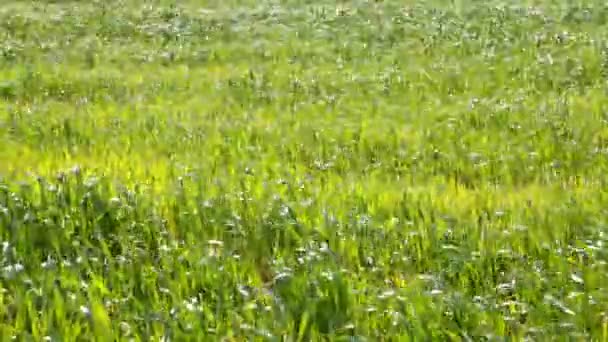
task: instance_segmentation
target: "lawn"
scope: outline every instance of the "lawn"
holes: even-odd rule
[[[5,1],[0,10],[0,340],[26,341],[220,341],[404,341],[541,340],[608,341],[608,5],[595,1],[540,0],[366,1],[246,0],[176,1]]]

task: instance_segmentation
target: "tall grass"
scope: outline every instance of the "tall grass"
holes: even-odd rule
[[[608,341],[608,244],[606,180],[608,135],[606,95],[608,6],[598,2],[528,1],[386,1],[314,2],[292,1],[205,1],[13,2],[0,6],[0,335],[3,340],[294,340],[583,340]]]

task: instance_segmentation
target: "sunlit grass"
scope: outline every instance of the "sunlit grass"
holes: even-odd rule
[[[608,54],[605,44],[608,7],[598,2],[535,1],[455,2],[352,1],[343,3],[291,1],[280,2],[234,1],[141,2],[137,1],[27,3],[13,2],[0,6],[0,312],[0,339],[68,341],[94,337],[100,340],[451,340],[556,339],[607,341],[608,331],[606,181],[608,142],[605,101]]]

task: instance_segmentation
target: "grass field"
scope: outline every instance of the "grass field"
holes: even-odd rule
[[[553,340],[608,341],[608,6],[599,1],[396,1],[236,1],[58,1],[4,1],[0,10],[0,340],[37,341],[129,340],[390,341]]]

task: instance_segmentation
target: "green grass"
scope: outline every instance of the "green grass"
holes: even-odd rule
[[[357,340],[561,340],[608,341],[608,78],[608,7],[599,1],[349,1],[224,1],[49,1],[15,1],[0,8],[0,340],[38,341],[115,340],[258,340],[262,341]]]

